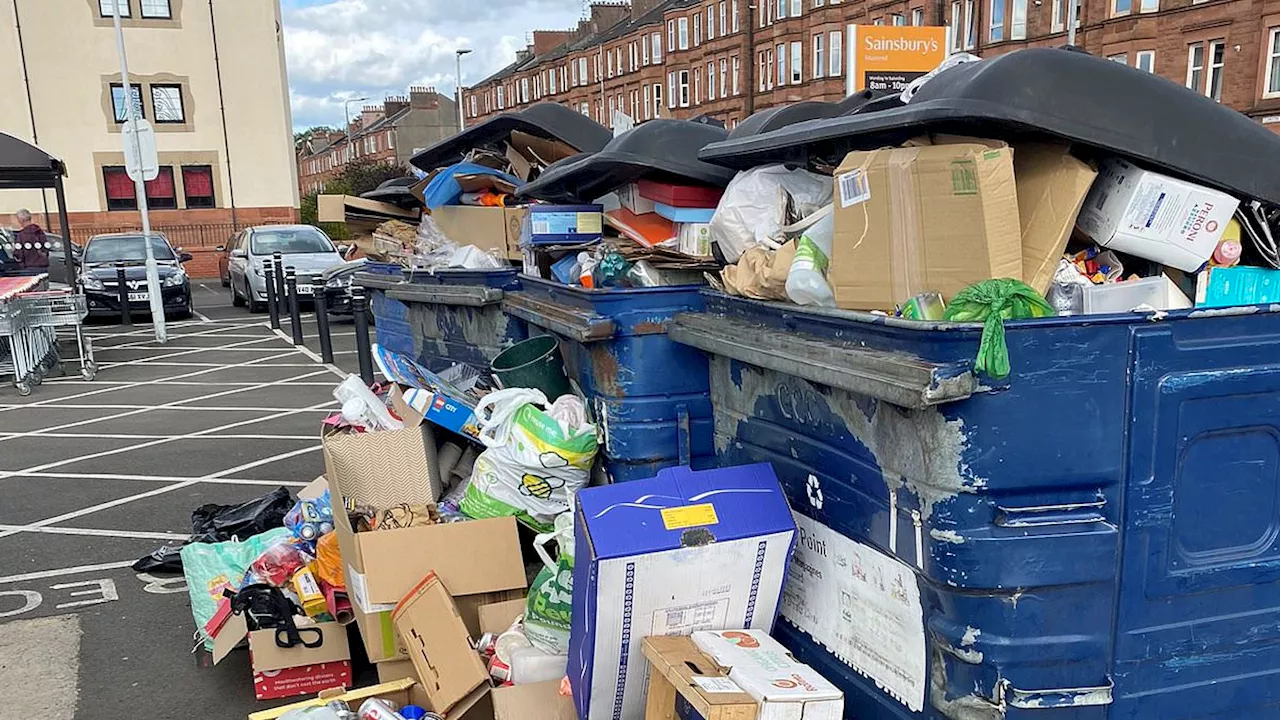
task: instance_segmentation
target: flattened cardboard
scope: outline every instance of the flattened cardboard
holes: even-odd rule
[[[1025,143],[1014,146],[1014,167],[1022,243],[1022,280],[1042,295],[1047,292],[1075,225],[1076,218],[1097,175],[1096,169],[1070,155],[1067,145]]]
[[[544,167],[562,159],[575,155],[577,151],[570,146],[560,141],[541,138],[521,131],[516,131],[511,134],[511,146],[528,159],[536,161]]]
[[[528,209],[521,207],[486,207],[450,205],[439,207],[432,213],[432,217],[442,232],[458,245],[474,245],[483,250],[495,250],[511,258],[519,258],[518,247],[519,233]],[[517,254],[512,254],[513,248]]]
[[[417,222],[420,214],[416,211],[406,210],[393,204],[353,196],[339,195],[322,195],[317,197],[317,219],[321,222],[346,222],[349,214],[358,218],[367,219],[378,217],[385,219],[398,219]]]
[[[309,648],[300,645],[290,648],[280,648],[275,644],[275,630],[261,630],[248,632],[249,648],[253,658],[252,664],[255,671],[266,672],[304,665],[350,660],[350,655],[346,628],[334,621],[306,626],[310,629],[319,629],[323,635],[323,644],[315,648]],[[306,638],[310,642],[310,632]]]
[[[402,679],[392,682],[388,682],[373,686],[345,691],[323,691],[315,698],[279,707],[264,710],[250,714],[247,720],[275,720],[287,713],[309,707],[317,707],[325,705],[329,700],[340,699],[357,708],[365,699],[378,698],[390,701],[398,706],[412,702],[410,693],[417,683],[411,679]]]
[[[712,659],[698,649],[688,636],[657,636],[644,638],[642,650],[649,663],[650,670],[645,712],[645,720],[667,720],[677,716],[675,709],[678,696],[686,702],[705,720],[755,720],[759,709],[757,701],[740,689],[736,692],[713,692],[705,689],[705,678],[716,678],[718,686],[736,685],[727,678],[727,672]]]
[[[839,308],[893,312],[896,306],[920,292],[935,291],[949,299],[968,285],[989,278],[1022,277],[1021,229],[1013,164],[1013,151],[1006,147],[994,148],[982,143],[959,143],[918,147],[890,148],[848,154],[835,174],[835,209],[833,249],[828,276]]]
[[[578,720],[572,698],[559,695],[559,680],[538,683],[506,686],[495,688],[492,692],[493,712],[494,720]]]
[[[515,619],[521,616],[525,611],[528,602],[524,598],[483,605],[478,608],[478,620],[480,634],[489,633],[499,634],[509,629]]]
[[[445,713],[488,682],[488,672],[478,653],[474,650],[467,630],[448,591],[438,576],[431,572],[399,603],[393,613],[393,621],[398,635],[405,646],[429,701],[429,709],[438,713]]]
[[[454,595],[454,599],[464,623],[472,637],[479,637],[483,632],[480,612],[483,607],[498,604],[519,603],[523,608],[525,591],[521,589],[467,595]],[[506,630],[508,626],[503,626],[502,631]]]
[[[498,176],[486,174],[462,174],[453,176],[455,180],[464,193],[479,192],[490,190],[499,194],[513,194],[517,189],[515,185]]]

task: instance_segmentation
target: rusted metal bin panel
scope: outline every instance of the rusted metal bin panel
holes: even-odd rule
[[[381,346],[412,357],[416,354],[415,348],[406,318],[406,309],[402,302],[387,297],[386,290],[403,281],[403,271],[400,265],[394,263],[376,262],[367,262],[361,270],[353,278],[353,282],[365,288],[369,297],[369,305],[374,317],[376,342]]]

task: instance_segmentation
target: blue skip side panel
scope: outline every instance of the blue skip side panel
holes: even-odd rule
[[[459,362],[486,370],[493,358],[512,345],[528,337],[527,325],[522,321],[504,314],[501,308],[501,292],[493,292],[492,299],[481,302],[461,298],[438,298],[431,301],[405,300],[407,322],[419,360],[432,371],[441,371]],[[416,286],[472,290],[474,295],[485,290],[504,291],[519,289],[520,282],[516,267],[497,270],[442,270],[431,273],[419,272],[410,273],[406,280]]]
[[[790,597],[775,632],[796,654],[846,691],[846,718],[871,719],[1222,720],[1280,718],[1280,306],[1224,312],[1182,311],[1155,321],[1136,315],[1012,322],[1006,326],[1013,376],[999,382],[980,377],[972,395],[915,410],[765,366],[771,362],[714,354],[709,365],[720,463],[771,462],[802,523],[793,577],[805,552],[864,553],[915,578],[915,587],[887,597],[920,597],[916,633],[923,630],[923,657],[909,653],[904,631],[867,639],[879,616],[865,606],[813,634]],[[909,356],[944,367],[970,369],[980,333],[976,328],[919,323],[912,327],[861,314],[801,309],[708,294],[706,312],[690,318],[721,324],[749,346],[752,338],[784,337],[900,359]],[[848,638],[862,638],[867,648],[922,671],[914,679],[924,698],[918,713],[877,686],[875,668],[852,665],[860,650]],[[804,519],[829,528],[837,542],[806,543]],[[840,564],[826,583],[850,582],[866,569],[857,562]]]
[[[372,287],[366,290],[370,299],[370,306],[374,316],[376,341],[379,345],[410,356],[415,354],[414,345],[406,319],[406,309],[403,303],[387,297],[384,289]],[[363,272],[392,279],[398,279],[402,277],[403,270],[399,264],[369,261],[361,268]]]
[[[698,470],[714,466],[713,425],[705,354],[671,340],[665,330],[674,313],[701,308],[702,299],[697,286],[589,290],[523,275],[521,292],[507,295],[506,310],[529,322],[532,335],[541,328],[559,336],[568,374],[579,384],[605,433],[604,455],[606,472],[616,482],[652,477],[663,468],[687,463]]]

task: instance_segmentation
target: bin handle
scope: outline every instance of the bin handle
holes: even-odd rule
[[[386,290],[387,297],[401,301],[426,303],[455,306],[482,307],[500,303],[505,295],[502,289],[471,285],[456,286],[438,285],[426,285],[411,283],[402,283]]]
[[[561,304],[535,297],[526,292],[512,292],[505,295],[502,302],[504,312],[556,334],[580,343],[585,343],[612,338],[617,330],[613,319],[587,311],[579,311]]]
[[[381,276],[376,274],[364,272],[356,272],[353,277],[353,283],[369,289],[374,289],[387,290],[403,282],[399,277],[393,276]]]
[[[672,340],[707,352],[798,377],[823,385],[849,391],[911,409],[921,409],[968,398],[977,390],[971,362],[941,363],[930,362],[907,353],[848,346],[778,331],[721,316],[704,313],[680,313],[675,316],[668,332]]]

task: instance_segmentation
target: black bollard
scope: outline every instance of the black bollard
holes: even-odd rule
[[[267,303],[271,329],[281,329],[279,306],[277,296],[275,274],[272,262],[264,262],[263,268],[265,288],[267,297]]]
[[[128,298],[128,291],[125,266],[122,262],[116,262],[116,275],[118,286],[118,301],[120,305],[121,319],[122,326],[132,326],[131,315]]]
[[[272,257],[276,279],[277,300],[279,305],[279,312],[282,316],[287,310],[287,293],[285,279],[285,270],[281,253],[276,251]]]
[[[316,275],[313,279],[314,300],[317,328],[322,361],[328,364],[333,364],[334,358],[329,323],[326,288],[322,276]]]
[[[352,287],[352,307],[355,330],[356,352],[358,357],[360,376],[366,384],[372,385],[374,381],[374,374],[368,328],[367,304],[363,287]]]
[[[296,346],[304,345],[304,341],[301,322],[296,274],[294,267],[290,267],[285,270],[286,284],[293,343]]]

